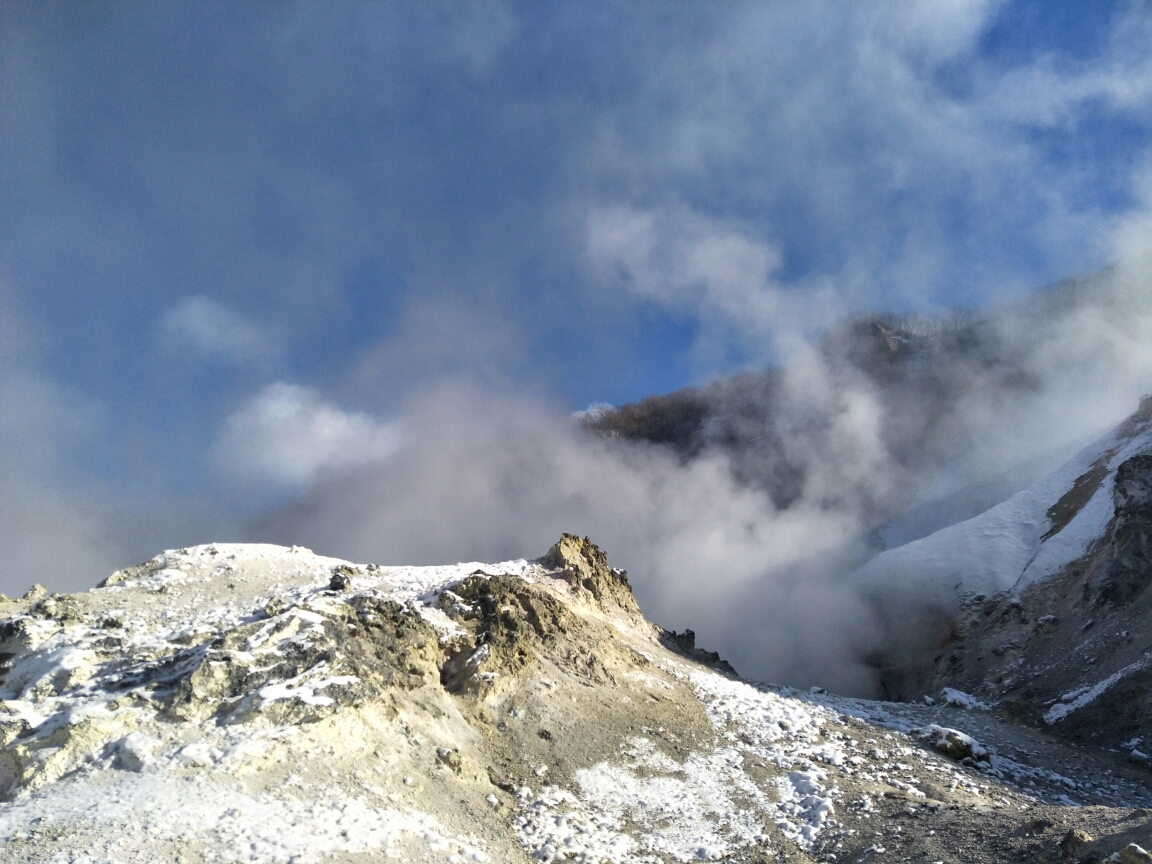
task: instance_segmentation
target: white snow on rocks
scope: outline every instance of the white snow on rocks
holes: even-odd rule
[[[333,704],[334,698],[316,692],[332,686],[343,686],[354,683],[359,680],[356,676],[335,676],[324,674],[328,671],[327,664],[320,663],[299,675],[281,682],[270,683],[260,688],[257,693],[263,704],[286,699],[297,699],[306,704],[316,706],[327,706]]]
[[[519,838],[535,859],[547,862],[570,860],[589,862],[660,862],[660,854],[678,861],[719,860],[748,845],[768,843],[758,809],[743,808],[731,799],[733,788],[756,800],[763,794],[741,771],[741,755],[725,748],[704,754],[693,754],[681,764],[657,751],[649,738],[635,736],[624,754],[625,764],[605,762],[576,773],[577,793],[546,787],[536,797],[524,789],[525,804],[515,823]]]
[[[824,708],[784,697],[742,681],[727,678],[715,673],[691,670],[688,679],[704,705],[714,726],[729,740],[740,742],[744,751],[780,768],[793,769],[777,783],[778,800],[763,808],[784,835],[803,847],[808,847],[834,814],[834,799],[840,792],[826,786],[827,774],[818,767],[818,763],[839,767],[845,765],[846,753],[841,741],[843,734],[830,727],[839,723],[838,715]]]
[[[545,862],[569,860],[588,862],[655,862],[659,853],[678,861],[719,860],[744,847],[768,847],[766,824],[775,825],[786,838],[808,849],[823,829],[835,823],[835,799],[840,795],[823,766],[842,768],[847,762],[838,713],[776,694],[744,682],[682,664],[664,665],[668,672],[692,685],[724,745],[678,762],[659,751],[648,737],[633,738],[621,762],[607,761],[576,774],[577,790],[546,788],[537,795],[522,789],[525,804],[515,823],[521,841],[534,857]],[[787,770],[769,786],[758,785],[745,769],[750,758]],[[622,832],[625,822],[634,827],[629,836]]]
[[[488,860],[478,841],[452,836],[428,813],[379,806],[368,798],[315,789],[302,796],[287,788],[254,794],[235,782],[232,775],[250,769],[278,738],[289,737],[298,729],[267,722],[244,730],[210,723],[162,723],[145,686],[169,669],[173,679],[204,660],[208,642],[238,626],[267,620],[240,649],[219,652],[256,670],[323,635],[325,620],[346,601],[329,587],[334,568],[349,568],[356,592],[375,592],[415,609],[444,631],[456,626],[435,607],[437,592],[484,567],[480,563],[428,568],[359,567],[301,549],[262,545],[211,544],[166,552],[141,567],[119,572],[95,592],[103,608],[113,610],[102,619],[24,616],[14,619],[20,652],[10,660],[0,688],[0,727],[6,729],[0,754],[0,779],[16,784],[14,800],[0,808],[0,842],[55,829],[92,842],[83,854],[71,844],[63,860],[113,861],[130,858],[141,842],[197,842],[222,860],[251,862],[318,861],[332,853],[388,848],[408,836],[453,860]],[[333,674],[324,661],[290,678],[269,681],[254,692],[257,709],[288,700],[319,707],[332,705],[331,689],[355,684],[356,676]],[[527,576],[533,565],[519,561],[485,567],[485,574],[510,573]],[[21,789],[20,773],[37,781]],[[46,598],[55,607],[69,600]],[[17,746],[25,756],[8,755]]]
[[[834,811],[831,795],[820,794],[827,792],[823,783],[827,778],[826,772],[815,769],[804,771],[793,771],[777,781],[779,796],[777,825],[785,835],[802,846],[809,847]]]
[[[1044,716],[1044,721],[1050,725],[1060,721],[1073,712],[1089,704],[1125,678],[1142,670],[1148,666],[1150,658],[1146,657],[1119,670],[1110,676],[1094,685],[1082,687],[1063,695],[1058,703],[1052,706]]]
[[[49,792],[22,797],[0,809],[0,840],[25,839],[30,830],[46,833],[59,826],[82,839],[92,829],[84,850],[74,849],[61,853],[60,861],[71,861],[83,854],[94,860],[128,860],[144,836],[150,841],[200,844],[214,851],[218,860],[265,864],[290,860],[302,864],[324,860],[331,853],[389,849],[407,836],[423,840],[429,849],[480,862],[489,860],[473,839],[452,836],[433,817],[417,811],[380,808],[363,797],[349,797],[335,790],[311,789],[306,796],[253,794],[213,778],[157,770],[141,774],[117,774],[114,783],[63,783]]]
[[[975,762],[991,762],[990,756],[986,748],[975,739],[965,733],[955,729],[934,724],[929,724],[920,730],[920,737],[932,739],[937,749],[959,760],[969,759]]]
[[[882,589],[886,586],[909,587],[921,592],[936,592],[940,597],[955,596],[966,591],[993,594],[1014,588],[1018,590],[1057,571],[1085,553],[1090,543],[1101,535],[1113,513],[1113,480],[1115,468],[1129,457],[1152,449],[1152,430],[1145,424],[1135,429],[1121,425],[1091,444],[1047,478],[972,519],[945,528],[919,540],[882,552],[855,572],[852,579],[865,588]],[[1046,539],[1051,526],[1047,512],[1099,461],[1107,467],[1107,474],[1090,499],[1064,528]]]
[[[494,849],[453,824],[454,816],[415,797],[427,786],[417,763],[396,764],[389,795],[378,785],[330,778],[322,755],[309,781],[262,788],[251,780],[278,759],[304,759],[314,751],[296,743],[310,734],[283,710],[325,709],[360,681],[334,659],[315,659],[244,691],[254,713],[244,723],[160,720],[157,692],[144,684],[220,662],[267,674],[287,655],[313,648],[336,618],[359,627],[346,613],[354,598],[372,594],[415,610],[447,638],[460,629],[441,609],[461,601],[448,590],[467,576],[509,574],[534,582],[549,572],[529,560],[423,568],[359,566],[297,548],[218,544],[165,553],[143,570],[128,570],[99,591],[102,622],[83,615],[17,618],[19,650],[0,688],[0,729],[6,730],[0,761],[20,747],[35,754],[38,784],[24,785],[0,811],[0,843],[54,830],[70,836],[59,862],[119,862],[149,856],[148,843],[194,845],[205,860],[256,862],[319,861],[331,855],[410,850],[414,844],[454,862],[488,860]],[[968,709],[988,707],[960,691],[945,691],[941,707],[893,705],[753,685],[653,650],[650,666],[627,674],[650,689],[696,694],[712,728],[688,750],[661,729],[641,729],[620,750],[558,782],[544,764],[510,803],[481,787],[478,803],[508,816],[520,845],[537,860],[612,864],[720,860],[756,850],[769,858],[780,852],[781,839],[810,851],[836,837],[845,811],[867,805],[845,804],[840,786],[853,779],[899,791],[908,800],[924,799],[917,777],[934,776],[950,789],[983,795],[980,773],[1024,784],[1036,779],[1076,791],[1078,782],[1008,759],[946,723],[976,722]],[[849,714],[909,735],[960,744],[973,759],[970,771],[898,734],[863,729]],[[925,719],[939,710],[958,718],[933,725]],[[481,645],[471,657],[478,667],[488,646]],[[1091,695],[1070,696],[1068,712]],[[418,744],[434,754],[438,740]]]
[[[943,704],[950,705],[970,710],[980,710],[987,711],[991,710],[991,706],[962,691],[953,688],[945,687],[942,691],[940,699]]]

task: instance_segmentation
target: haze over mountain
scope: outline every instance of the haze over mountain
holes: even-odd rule
[[[884,638],[881,618],[847,577],[900,528],[918,519],[923,533],[977,514],[1052,470],[1138,404],[1152,367],[1152,316],[1139,273],[1118,269],[1091,278],[1071,280],[1001,309],[929,319],[861,317],[828,330],[819,344],[782,368],[746,374],[614,409],[598,408],[573,418],[557,418],[520,399],[485,402],[451,387],[430,397],[406,420],[411,436],[385,463],[317,485],[307,496],[262,520],[256,534],[279,542],[332,543],[361,557],[448,561],[468,556],[500,558],[544,537],[558,521],[609,544],[634,576],[641,608],[666,626],[693,629],[745,673],[757,678],[876,695],[879,682],[872,658]]]
[[[900,0],[570,4],[421,2],[159,3],[0,3],[0,593],[0,653],[0,860],[87,864],[375,859],[603,861],[1147,861],[1150,682],[1152,295],[1152,5],[1130,0]]]
[[[957,439],[888,417],[907,407],[859,391],[817,362],[833,328],[862,315],[938,317],[955,307],[981,318],[1046,284],[1119,266],[1139,301],[1147,247],[1152,23],[1143,4],[963,0],[956,3],[736,3],[708,6],[608,3],[593,13],[507,1],[476,10],[455,4],[157,4],[140,12],[107,5],[3,4],[0,20],[0,364],[0,590],[18,594],[34,581],[79,589],[126,562],[214,537],[255,540],[293,500],[317,506],[343,477],[387,476],[389,459],[443,463],[430,446],[484,449],[503,436],[534,435],[593,403],[624,404],[743,373],[778,369],[798,414],[773,432],[771,447],[786,450],[776,496],[844,500],[801,541],[774,536],[774,549],[816,544],[835,558],[847,537],[891,511],[942,462],[950,467],[925,497],[1023,462],[1018,451],[1066,449],[1121,420],[1142,392],[1141,301],[1097,320],[1067,318],[1050,356],[1025,350],[1037,375],[1067,364],[1017,418],[987,427],[981,411],[1005,417],[994,394],[950,415]],[[703,459],[635,491],[638,535],[678,535],[701,504],[703,536],[736,537],[738,525],[766,525],[777,508],[737,477]],[[514,555],[550,540],[594,492],[555,470],[538,489],[533,516],[549,525],[478,532]],[[473,555],[413,529],[395,532],[388,560],[450,560]],[[696,542],[703,579],[728,571],[746,585],[758,574]],[[450,512],[454,493],[397,486],[380,495]],[[814,423],[816,442],[847,481],[822,482],[801,447]],[[644,540],[613,547],[662,573],[660,542]],[[888,530],[892,543],[936,526],[927,509]],[[340,531],[329,539],[335,554],[352,554]],[[972,440],[973,464],[948,462]],[[309,536],[341,519],[319,514]],[[694,608],[691,592],[662,612]],[[679,514],[651,499],[683,499]],[[1060,386],[1076,410],[1057,409]]]

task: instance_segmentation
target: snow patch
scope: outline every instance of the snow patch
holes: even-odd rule
[[[720,860],[749,845],[767,846],[763,819],[771,804],[742,770],[740,753],[728,748],[690,756],[681,764],[660,752],[649,738],[637,737],[630,740],[624,765],[603,762],[575,773],[579,795],[547,786],[524,806],[515,823],[519,839],[534,858],[547,862],[567,859],[608,862],[660,862],[665,855],[676,861]],[[740,807],[730,798],[733,787],[761,803],[755,810]]]
[[[1091,703],[1124,678],[1145,668],[1149,662],[1147,657],[1121,669],[1107,678],[1089,687],[1084,687],[1067,694],[1044,715],[1044,721],[1050,725],[1058,722],[1073,712]]]
[[[823,782],[828,775],[817,770],[791,772],[777,781],[779,796],[777,825],[784,835],[802,847],[809,848],[825,824],[834,813],[832,795],[820,794],[827,792]]]
[[[1152,430],[1146,425],[1127,438],[1124,426],[1118,427],[1091,444],[1047,478],[977,516],[896,548],[882,552],[855,572],[851,578],[859,584],[879,591],[887,586],[916,585],[943,598],[969,591],[991,595],[1012,589],[1017,590],[1053,574],[1086,552],[1092,542],[1102,535],[1114,511],[1112,499],[1114,470],[1121,462],[1152,447]],[[1109,471],[1088,501],[1062,529],[1050,537],[1049,510],[1101,459]]]
[[[987,711],[991,710],[991,706],[962,691],[952,688],[943,688],[940,698],[943,704],[950,705],[968,710],[980,710]]]

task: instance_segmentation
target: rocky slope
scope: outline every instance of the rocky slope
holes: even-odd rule
[[[642,618],[626,580],[592,543],[567,535],[540,560],[418,568],[350,564],[296,548],[219,544],[172,551],[116,574],[90,592],[60,596],[37,592],[0,606],[0,789],[0,861],[100,862],[469,861],[669,862],[674,861],[930,861],[1087,860],[1145,860],[1131,843],[1149,844],[1149,799],[1144,768],[1096,748],[1074,748],[958,695],[934,705],[867,702],[743,682],[715,656],[694,648],[690,634],[669,634]]]
[[[969,692],[1026,722],[1038,724],[1058,735],[1127,753],[1137,763],[1147,763],[1152,741],[1152,530],[1152,400],[1146,400],[1132,417],[1088,448],[1046,480],[973,519],[876,557],[853,577],[868,591],[887,591],[892,609],[932,596],[940,619],[934,644],[912,644],[892,651],[884,672],[887,692],[895,698],[915,699],[948,686]]]

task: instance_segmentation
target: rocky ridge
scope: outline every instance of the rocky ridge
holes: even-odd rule
[[[643,620],[624,575],[588,540],[566,535],[540,560],[421,568],[356,565],[295,548],[217,544],[172,551],[116,574],[88,593],[46,596],[40,590],[0,606],[0,785],[0,861],[101,862],[365,861],[369,860],[643,862],[694,861],[1099,860],[1148,839],[1149,800],[1139,767],[1098,752],[1059,750],[1047,736],[957,699],[932,706],[868,702],[743,682],[714,656]]]

